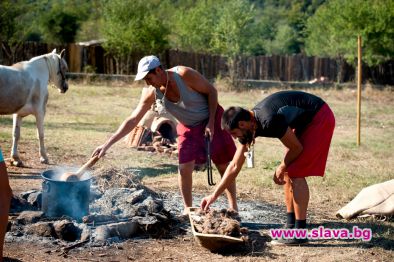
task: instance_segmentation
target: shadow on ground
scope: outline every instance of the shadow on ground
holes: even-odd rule
[[[176,173],[178,169],[178,166],[173,164],[161,164],[153,167],[145,167],[139,168],[137,169],[141,172],[138,172],[138,176],[141,178],[146,177],[157,177],[163,175]]]
[[[225,256],[242,257],[246,256],[257,257],[263,257],[271,259],[274,259],[278,256],[270,252],[271,247],[267,246],[267,242],[271,241],[271,238],[268,236],[260,233],[256,231],[250,231],[248,235],[248,239],[245,244],[237,245],[231,245],[212,252]]]
[[[12,258],[6,257],[2,258],[5,259],[2,261],[7,262],[22,262],[22,260]]]

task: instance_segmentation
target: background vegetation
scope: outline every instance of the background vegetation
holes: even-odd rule
[[[105,39],[106,50],[119,57],[136,51],[152,53],[163,51],[167,48],[198,52],[218,54],[228,56],[230,63],[238,55],[261,55],[306,53],[312,55],[343,59],[351,63],[355,61],[357,35],[363,36],[364,60],[368,65],[375,65],[391,59],[394,52],[394,30],[393,26],[394,2],[389,0],[356,0],[352,1],[328,0],[204,0],[197,1],[189,0],[59,0],[2,0],[0,4],[0,40],[15,44],[21,41],[41,41],[49,43],[63,43],[96,39]]]

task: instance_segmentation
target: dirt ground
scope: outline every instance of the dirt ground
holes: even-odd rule
[[[304,246],[285,247],[271,245],[271,239],[268,235],[269,225],[264,225],[252,232],[250,239],[247,245],[229,250],[221,253],[213,253],[198,245],[189,231],[175,236],[169,239],[153,239],[145,237],[141,237],[102,247],[90,247],[74,248],[65,253],[58,245],[38,241],[6,242],[4,249],[5,261],[26,261],[30,262],[39,261],[272,261],[390,261],[394,260],[393,243],[390,239],[380,236],[369,243],[358,240],[320,240]],[[41,189],[41,179],[40,175],[42,171],[54,167],[38,163],[37,159],[32,159],[33,152],[21,151],[21,156],[25,164],[24,168],[8,167],[11,186],[15,194],[32,189]],[[313,221],[316,225],[322,224],[328,227],[350,227],[354,224],[339,223],[320,210],[313,210],[314,216],[318,218]],[[385,234],[393,234],[394,229],[393,222],[386,222],[381,225]],[[62,159],[62,163],[75,163],[76,159]],[[332,209],[336,209],[335,203],[327,203]],[[20,148],[33,148],[25,144]],[[4,149],[5,157],[10,152]],[[173,185],[173,191],[177,190],[177,186]],[[58,159],[51,159],[54,164]],[[272,201],[280,201],[273,197]],[[153,184],[153,189],[158,190]]]

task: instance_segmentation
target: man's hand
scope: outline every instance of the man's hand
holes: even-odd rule
[[[214,134],[214,123],[210,124],[209,122],[205,129],[205,136],[210,138],[211,143],[212,142]]]
[[[106,151],[107,151],[107,149],[105,145],[106,144],[104,144],[100,146],[95,149],[91,156],[92,157],[96,156],[97,154],[98,158],[100,158],[104,156]]]
[[[215,195],[210,195],[208,196],[203,198],[201,202],[200,207],[202,210],[207,211],[209,210],[209,206],[217,199],[213,196]]]
[[[286,167],[285,167],[282,165],[280,165],[276,170],[273,177],[274,182],[279,185],[284,185],[286,183],[284,179],[286,171]]]

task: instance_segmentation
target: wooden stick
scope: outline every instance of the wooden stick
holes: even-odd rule
[[[358,71],[357,86],[358,90],[357,95],[357,146],[360,146],[361,142],[361,94],[362,74],[362,52],[361,48],[362,48],[361,36],[359,34],[358,39]]]

